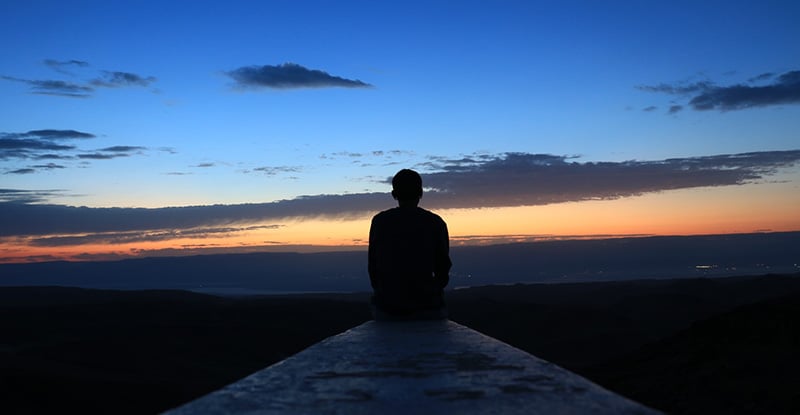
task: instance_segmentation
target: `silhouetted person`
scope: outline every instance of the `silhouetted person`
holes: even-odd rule
[[[422,195],[422,180],[419,174],[413,170],[403,169],[396,174],[392,181],[392,195],[398,202],[398,207],[381,212],[373,217],[369,237],[368,270],[374,293],[372,298],[373,308],[376,320],[429,319],[446,318],[442,289],[448,284],[451,261],[449,257],[449,238],[446,224],[438,215],[417,206]]]

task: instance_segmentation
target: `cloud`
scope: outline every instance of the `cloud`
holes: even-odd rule
[[[713,87],[713,84],[707,81],[684,84],[678,84],[672,85],[664,83],[652,86],[638,86],[635,88],[648,92],[654,92],[675,95],[686,95],[703,91]]]
[[[46,154],[41,154],[33,156],[32,158],[36,160],[67,160],[75,158],[72,156],[48,153]]]
[[[24,79],[7,76],[0,76],[1,79],[27,84],[31,87],[30,91],[34,94],[60,96],[72,98],[89,98],[94,89],[90,87],[60,80],[36,80]]]
[[[439,171],[425,175],[425,186],[439,190],[425,196],[427,204],[432,204],[438,208],[491,207],[537,205],[590,200],[614,199],[667,190],[714,186],[742,185],[773,174],[779,169],[800,162],[800,150],[787,151],[761,152],[700,157],[670,159],[659,161],[594,162],[581,163],[568,161],[570,157],[538,154],[512,153],[486,158],[470,158],[444,163]]]
[[[679,112],[685,108],[681,105],[673,105],[669,107],[668,114],[674,114]]]
[[[724,110],[736,110],[774,105],[800,103],[800,71],[792,71],[780,75],[771,85],[763,86],[756,86],[736,85],[728,87],[712,88],[691,99],[690,104],[696,110],[709,110],[713,109]]]
[[[224,73],[236,82],[235,86],[246,89],[259,88],[287,89],[306,88],[341,87],[352,88],[367,88],[372,86],[359,80],[347,79],[331,75],[324,71],[309,69],[295,63],[286,63],[279,65],[249,66],[242,67]]]
[[[34,130],[19,134],[15,134],[20,137],[30,137],[40,139],[58,140],[71,139],[89,139],[97,137],[93,134],[72,130],[63,130],[45,129],[43,130]]]
[[[122,157],[127,157],[130,155],[126,153],[102,153],[96,152],[94,153],[89,153],[79,154],[77,157],[81,159],[100,160],[105,160],[117,158]]]
[[[89,63],[85,61],[77,60],[72,60],[60,61],[52,59],[45,59],[43,62],[45,65],[58,72],[63,74],[72,75],[66,68],[73,67],[88,67]]]
[[[76,146],[73,146],[58,144],[42,140],[30,139],[20,139],[0,138],[0,152],[5,151],[9,151],[8,155],[18,155],[23,154],[24,151],[37,150],[67,150],[74,149]],[[7,158],[2,155],[5,153],[0,153],[0,158]]]
[[[776,173],[779,168],[787,167],[800,163],[800,150],[791,150],[669,159],[657,161],[577,162],[574,157],[543,154],[513,153],[476,155],[454,159],[436,158],[426,166],[434,171],[422,175],[427,190],[423,198],[424,206],[432,209],[531,206],[591,200],[609,200],[668,190],[702,187],[740,185],[760,180]],[[37,197],[0,193],[0,200],[9,200],[0,204],[0,236],[81,235],[114,232],[153,232],[164,230],[229,227],[290,218],[363,218],[392,206],[393,202],[388,192],[382,193],[330,194],[307,196],[267,203],[157,208],[95,208],[40,204],[46,196]]]
[[[265,166],[252,169],[252,171],[259,172],[269,176],[273,176],[278,174],[289,173],[297,173],[302,171],[302,167],[298,166]]]
[[[79,154],[76,156],[80,159],[99,160],[105,160],[123,157],[128,157],[135,153],[139,153],[148,148],[139,146],[113,146],[100,149],[94,152]]]
[[[0,188],[0,204],[5,203],[18,203],[22,204],[37,203],[45,201],[50,198],[63,195],[63,191],[59,190],[34,190],[8,189]]]
[[[643,108],[642,111],[647,112],[651,112],[657,110],[658,107],[654,106],[650,106]]]
[[[85,67],[89,66],[89,62],[78,60],[72,60],[60,61],[52,59],[46,59],[42,62],[46,65],[53,68],[60,68],[66,66],[72,66]]]
[[[72,98],[90,98],[97,88],[144,87],[149,86],[158,80],[153,76],[142,76],[134,73],[119,71],[101,71],[99,76],[93,79],[79,83],[56,79],[28,79],[4,75],[0,75],[0,79],[29,85],[31,94],[58,96]],[[65,68],[74,67],[85,67],[89,66],[88,62],[77,60],[60,61],[52,59],[47,59],[42,62],[52,69],[62,74],[75,76]]]
[[[32,168],[20,168],[22,169],[18,169],[6,172],[5,174],[20,174],[18,175],[35,173],[36,170]]]
[[[130,156],[134,154],[140,154],[148,147],[120,145],[107,147],[92,151],[75,154],[79,150],[77,146],[63,142],[68,141],[83,140],[96,138],[95,134],[74,130],[41,129],[18,133],[0,133],[0,161],[11,160],[12,164],[16,160],[71,160],[75,159],[88,160],[105,160]],[[34,173],[39,170],[49,170],[66,168],[66,166],[53,163],[32,165],[7,171],[6,174],[27,174]]]
[[[738,110],[788,104],[800,104],[800,71],[789,71],[776,77],[771,73],[766,73],[750,78],[749,82],[772,80],[771,84],[758,86],[739,84],[727,86],[718,86],[709,81],[687,84],[661,84],[653,86],[636,86],[639,90],[691,97],[687,104],[693,109],[699,111],[714,110],[725,111]]]
[[[753,83],[767,80],[771,79],[776,75],[773,73],[765,73],[758,75],[749,79],[748,78],[748,82]]]
[[[136,146],[113,146],[98,150],[98,151],[118,153],[128,153],[137,151],[146,150],[146,147]]]
[[[144,77],[133,73],[117,71],[103,71],[103,75],[99,78],[94,79],[89,82],[96,87],[103,87],[112,88],[136,86],[146,87],[155,82],[158,79],[152,76]]]
[[[77,146],[58,143],[56,141],[88,139],[96,137],[95,135],[75,130],[63,130],[45,129],[43,130],[33,130],[22,133],[0,133],[0,160],[33,158],[37,159],[48,158],[65,158],[65,156],[49,153],[55,151],[67,151],[74,150]]]
[[[29,239],[29,245],[41,247],[73,246],[77,245],[98,244],[117,245],[121,244],[162,241],[180,239],[205,239],[215,237],[224,237],[248,231],[279,228],[283,225],[263,225],[259,226],[206,228],[184,229],[174,229],[139,232],[114,232],[72,236],[54,236]]]
[[[35,165],[31,166],[32,168],[41,169],[51,170],[56,169],[61,169],[65,168],[65,166],[56,164],[54,163],[47,163],[49,164],[39,165]]]

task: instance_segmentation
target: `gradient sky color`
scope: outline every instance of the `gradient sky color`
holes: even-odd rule
[[[104,259],[140,255],[273,250],[363,249],[372,213],[392,206],[387,179],[402,167],[418,169],[429,187],[422,203],[447,219],[454,244],[489,243],[586,236],[688,234],[800,230],[800,3],[794,1],[616,2],[449,1],[403,2],[345,1],[112,2],[3,1],[0,58],[0,262],[64,259]]]

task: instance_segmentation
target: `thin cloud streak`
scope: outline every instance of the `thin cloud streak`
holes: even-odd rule
[[[204,239],[229,236],[249,231],[279,228],[283,225],[262,225],[260,226],[208,228],[184,229],[173,229],[150,231],[144,231],[100,233],[76,236],[57,236],[33,238],[28,241],[29,246],[44,247],[52,247],[101,244],[108,245],[117,245],[133,243],[154,242],[178,239]]]
[[[590,162],[573,162],[571,157],[542,154],[510,153],[495,155],[480,155],[453,160],[435,158],[426,167],[436,170],[423,175],[424,184],[428,189],[423,198],[423,206],[433,209],[531,206],[591,200],[609,200],[668,190],[704,187],[741,185],[758,181],[776,173],[781,168],[792,166],[800,162],[800,150],[792,150],[670,159],[658,161]],[[9,201],[0,205],[0,236],[66,235],[91,233],[147,231],[236,226],[290,218],[309,219],[317,218],[340,219],[363,218],[393,205],[389,192],[307,196],[267,203],[155,208],[95,208],[40,204],[46,197],[20,190],[0,192],[0,199]]]
[[[103,71],[103,76],[90,81],[91,84],[97,87],[117,88],[122,87],[137,86],[146,87],[158,80],[152,76],[144,77],[133,73],[117,71]]]
[[[24,79],[8,76],[0,76],[0,79],[26,84],[30,86],[30,92],[34,94],[60,96],[72,98],[89,98],[94,91],[93,88],[86,86],[60,80],[38,80]]]
[[[65,67],[74,66],[81,67],[85,67],[89,66],[89,62],[77,60],[72,60],[60,61],[53,59],[46,59],[42,62],[47,66],[52,68],[55,70],[61,70]]]

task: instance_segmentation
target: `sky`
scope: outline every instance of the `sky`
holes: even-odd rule
[[[595,237],[714,234],[800,230],[800,3],[793,1],[559,1],[225,1],[10,1],[0,4],[0,175],[0,262],[113,259],[140,256],[235,252],[365,249],[371,215],[393,206],[390,177],[404,167],[421,172],[426,191],[420,204],[446,219],[453,245]]]

